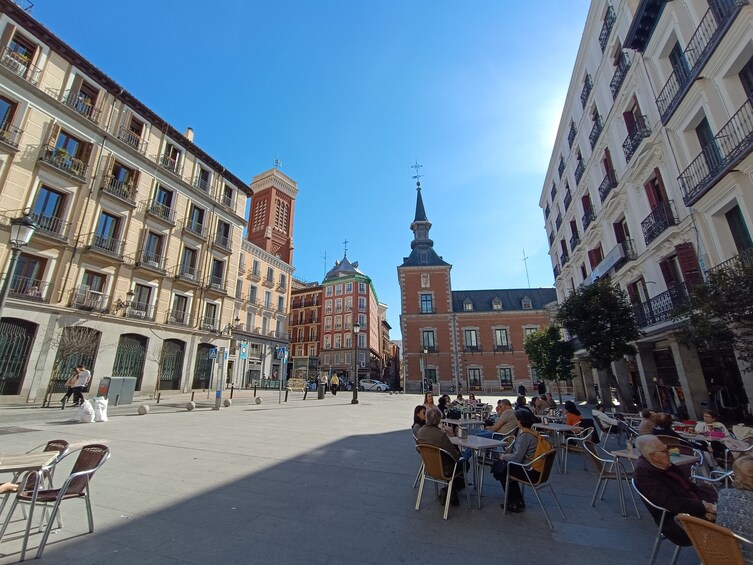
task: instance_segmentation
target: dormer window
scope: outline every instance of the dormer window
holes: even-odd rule
[[[532,308],[532,302],[530,298],[526,296],[521,300],[522,309],[527,310],[533,309]]]
[[[495,297],[492,302],[492,309],[496,311],[501,311],[502,309],[502,304],[501,300],[497,297]]]
[[[473,303],[470,299],[466,299],[463,303],[463,307],[464,311],[473,311]]]

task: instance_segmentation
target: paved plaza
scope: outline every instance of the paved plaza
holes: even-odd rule
[[[610,485],[604,500],[593,509],[589,503],[596,479],[593,469],[584,472],[579,456],[571,458],[567,475],[553,474],[553,483],[567,518],[563,520],[552,504],[550,514],[556,529],[550,531],[530,491],[525,513],[502,516],[502,489],[488,474],[481,508],[467,506],[461,494],[461,507],[452,507],[446,522],[431,485],[425,490],[420,512],[414,509],[417,491],[411,487],[420,462],[408,428],[419,396],[361,392],[359,405],[351,405],[349,392],[317,400],[314,392],[303,402],[301,394],[291,392],[288,403],[278,404],[278,392],[264,391],[262,405],[254,404],[251,391],[236,392],[232,407],[212,412],[213,399],[202,393],[195,411],[185,411],[186,395],[163,396],[160,405],[149,399],[150,414],[137,416],[136,405],[110,407],[110,422],[85,424],[67,422],[75,411],[16,405],[0,406],[1,451],[15,454],[58,437],[74,442],[104,442],[112,448],[112,458],[92,480],[95,534],[87,534],[84,504],[75,500],[63,505],[64,528],[52,534],[41,562],[58,564],[299,563],[327,565],[405,563],[448,564],[497,562],[646,564],[657,528],[641,505],[642,519],[621,517],[614,485]],[[19,511],[0,547],[0,564],[18,561],[22,517]],[[699,563],[692,548],[682,550],[679,564]],[[656,563],[668,563],[673,547],[665,541]],[[26,559],[34,558],[41,534],[32,534]],[[70,467],[58,469],[55,483],[60,483]],[[551,503],[550,495],[543,493],[545,503]]]

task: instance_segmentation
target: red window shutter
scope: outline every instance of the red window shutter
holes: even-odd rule
[[[627,285],[627,291],[629,298],[631,304],[635,304],[641,301],[640,300],[637,286],[638,282],[632,283]]]
[[[659,263],[660,268],[665,282],[667,287],[669,288],[675,285],[677,282],[670,264],[668,259]]]
[[[655,189],[653,183],[653,179],[644,184],[644,186],[651,210],[655,209],[658,203],[656,194]]]
[[[617,243],[622,243],[626,240],[623,226],[621,222],[613,223],[613,227]]]
[[[677,258],[679,263],[683,278],[688,285],[699,282],[701,278],[700,266],[692,243],[683,243],[675,246]]]
[[[633,134],[635,130],[635,121],[633,113],[630,111],[626,112],[623,112],[623,118],[626,125],[627,130],[629,134]]]
[[[659,169],[655,167],[654,171],[656,182],[657,199],[662,202],[668,201],[667,195],[661,174]]]

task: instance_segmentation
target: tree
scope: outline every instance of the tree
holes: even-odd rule
[[[555,381],[559,394],[560,402],[562,402],[561,390],[558,381],[570,380],[573,367],[573,352],[570,344],[561,339],[561,329],[554,324],[527,335],[524,342],[524,350],[530,361],[535,367],[539,377],[546,381]]]
[[[576,289],[559,307],[555,319],[573,336],[577,336],[587,353],[590,364],[595,368],[606,372],[610,386],[614,386],[621,405],[632,411],[636,410],[631,394],[627,394],[615,376],[611,366],[612,362],[622,360],[625,355],[635,355],[636,349],[631,343],[641,335],[625,292],[606,279],[601,279],[592,284]],[[606,404],[611,404],[611,394],[602,392],[602,401]]]
[[[681,339],[687,344],[691,344],[703,350],[735,349],[738,358],[744,362],[746,371],[752,371],[753,355],[753,262],[737,261],[730,267],[710,271],[705,282],[695,283],[691,288],[688,301],[674,312],[675,319],[687,318],[688,323],[681,332]]]

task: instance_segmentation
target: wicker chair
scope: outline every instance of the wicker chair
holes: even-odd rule
[[[94,474],[110,457],[109,447],[98,444],[91,444],[83,447],[80,451],[77,459],[68,477],[61,488],[55,489],[43,489],[43,480],[40,472],[27,473],[24,482],[19,489],[0,533],[1,541],[18,504],[26,504],[30,505],[25,533],[22,545],[20,560],[24,559],[34,510],[36,505],[51,506],[51,514],[41,540],[37,553],[36,558],[41,557],[56,518],[59,512],[60,504],[65,500],[84,498],[86,506],[90,534],[94,531],[94,527],[89,488],[90,481]]]
[[[544,513],[550,531],[554,528],[538,492],[541,488],[548,487],[554,499],[556,505],[563,519],[566,518],[564,514],[553,489],[549,481],[552,469],[558,451],[554,448],[527,463],[520,463],[508,461],[508,471],[506,476],[503,515],[506,514],[510,481],[516,481],[522,485],[531,487]],[[533,463],[543,458],[544,460],[544,469],[540,474],[538,480],[533,480],[529,473],[533,468]],[[512,476],[511,468],[517,466],[522,469],[525,479]]]
[[[425,482],[427,480],[435,483],[435,488],[438,494],[438,484],[445,484],[447,488],[443,518],[447,519],[450,505],[454,479],[462,470],[462,459],[458,461],[454,461],[453,469],[451,475],[445,472],[443,461],[443,455],[448,458],[454,459],[450,453],[436,446],[432,445],[419,443],[416,448],[421,456],[423,463],[423,467],[419,489],[416,501],[415,510],[419,510]],[[468,505],[470,506],[470,501],[467,484],[465,490]]]
[[[590,441],[583,442],[583,448],[599,474],[596,487],[592,496],[591,507],[595,506],[597,495],[599,495],[599,500],[603,500],[604,493],[609,480],[617,481],[618,479],[628,481],[631,477],[632,471],[627,471],[620,462],[603,449],[599,452],[599,447]],[[628,488],[637,516],[640,520],[640,513],[634,496],[632,490]],[[616,469],[619,464],[619,477]],[[622,485],[618,485],[620,489]]]
[[[753,542],[735,533],[731,530],[703,519],[685,514],[680,514],[675,518],[685,530],[703,564],[745,565],[740,545],[744,543],[753,546]]]
[[[653,565],[660,545],[662,540],[667,539],[662,532],[668,514],[668,510],[655,504],[643,495],[635,483],[635,479],[631,479],[631,484],[636,493],[640,496],[646,506],[650,508],[654,508],[662,513],[659,519],[654,521],[658,524],[658,529],[649,563],[649,565]],[[671,565],[676,563],[681,547],[680,545],[677,545],[672,557]]]

